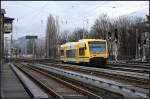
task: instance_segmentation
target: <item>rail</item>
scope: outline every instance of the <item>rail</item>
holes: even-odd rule
[[[125,86],[119,83],[115,83],[111,81],[108,81],[108,82],[105,80],[103,80],[99,78],[94,76],[88,75],[82,73],[72,72],[74,71],[69,71],[61,69],[54,67],[47,66],[39,64],[39,65],[37,64],[35,65],[33,65],[37,68],[43,69],[51,72],[56,73],[60,75],[61,75],[71,78],[75,78],[73,79],[78,80],[88,84],[92,84],[94,86],[101,88],[109,88],[109,90],[114,91],[114,90],[119,93],[123,95],[125,97],[148,97],[149,93],[147,91],[143,90],[142,90],[139,88],[135,88],[131,86]]]
[[[52,63],[45,63],[43,64],[48,65],[55,67],[57,66],[59,68],[63,68],[69,70],[80,72],[89,74],[101,77],[105,77],[111,79],[115,79],[115,80],[119,79],[119,81],[127,82],[134,85],[138,87],[145,88],[149,88],[149,74],[138,73],[130,72],[123,71],[113,70],[107,69],[97,68],[89,67],[81,66],[66,64],[54,64],[52,65]]]
[[[80,88],[74,85],[72,85],[72,84],[58,78],[51,75],[47,73],[42,71],[35,68],[33,68],[29,66],[25,65],[27,66],[20,64],[16,64],[17,67],[23,71],[33,79],[41,86],[46,90],[47,90],[47,91],[51,96],[51,94],[57,98],[68,98],[68,96],[62,96],[62,93],[61,95],[59,91],[57,94],[57,91],[52,91],[54,90],[54,86],[53,88],[48,87],[48,84],[47,83],[43,83],[43,81],[42,80],[40,81],[41,78],[40,78],[38,77],[42,77],[42,79],[43,79],[46,80],[50,79],[50,78],[55,80],[58,82],[53,83],[53,87],[55,84],[57,85],[64,86],[64,85],[68,87],[69,89],[69,90],[73,90],[74,92],[72,93],[78,92],[79,92],[76,96],[75,94],[73,95],[69,95],[71,99],[72,98],[83,98],[83,96],[79,95],[79,94],[90,96],[88,97],[103,98],[93,93]],[[64,91],[66,90],[64,87],[60,87],[60,88],[64,88],[63,91]],[[67,93],[71,93],[72,92],[66,92]],[[55,82],[53,81],[51,80],[51,82]],[[56,84],[57,83],[59,82],[59,84]],[[86,96],[84,96],[85,99]],[[45,76],[40,76],[43,75]],[[65,93],[65,92],[62,92],[64,93]],[[67,90],[68,91],[68,88]]]

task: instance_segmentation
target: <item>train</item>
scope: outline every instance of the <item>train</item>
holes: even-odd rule
[[[60,60],[64,63],[68,63],[81,64],[85,64],[99,66],[104,66],[108,63],[107,62],[109,56],[108,49],[108,45],[106,40],[100,39],[82,39],[76,42],[68,42],[66,43],[61,45],[60,47],[60,51],[61,55]]]

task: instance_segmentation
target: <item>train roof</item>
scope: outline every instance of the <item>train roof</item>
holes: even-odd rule
[[[107,41],[103,39],[82,39],[78,41],[80,42],[84,41],[82,42],[87,41]]]
[[[78,42],[68,42],[64,44],[61,45],[61,47],[72,45],[74,45],[81,42],[94,41],[107,41],[103,39],[80,39],[82,40],[78,40]]]
[[[79,42],[68,42],[66,43],[61,45],[61,47],[72,45],[74,45]]]

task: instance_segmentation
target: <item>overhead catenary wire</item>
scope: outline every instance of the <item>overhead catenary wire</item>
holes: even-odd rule
[[[39,18],[39,15],[40,17],[42,13],[49,13],[48,10],[47,10],[40,8],[39,10],[35,9],[33,9],[35,8],[28,5],[24,5],[23,3],[23,6],[31,7],[31,9],[35,10],[32,12],[35,12],[30,15],[30,19],[29,22],[30,26],[27,25],[25,25],[29,27],[28,28],[34,24],[35,24],[35,22],[33,22]],[[87,20],[88,18],[88,24],[90,22],[90,18],[88,17],[87,16],[93,13],[93,10],[96,10],[102,7],[111,7],[111,6],[103,5],[106,3],[104,1],[104,4],[100,4],[94,5],[91,9],[87,10],[87,8],[85,12],[83,12],[83,13],[86,18]],[[69,18],[64,19],[64,22],[62,19],[62,23],[69,24],[73,22],[70,20],[74,19],[72,20],[78,20],[75,22],[83,21],[82,17],[83,18],[82,16],[81,19],[75,16],[71,16],[71,18],[67,19]],[[71,5],[71,9],[67,10],[68,13],[73,9],[80,6],[75,5]],[[47,7],[47,3],[48,4],[50,3],[46,2],[46,5],[42,6],[42,7],[46,8]],[[26,18],[27,16],[24,16],[21,20],[27,19]],[[30,21],[32,18],[32,24]],[[56,6],[58,5],[53,5]],[[60,6],[59,4],[58,6]],[[63,4],[62,6],[64,6]],[[113,5],[112,8],[113,7],[114,7]],[[31,17],[32,16],[34,17]]]
[[[38,17],[40,12],[41,11],[43,7],[46,7],[46,5],[44,5],[44,6],[43,5],[41,9],[40,7],[40,10],[39,10],[35,12],[35,11],[31,11],[33,12],[34,12],[34,13],[29,16],[33,15],[31,16],[35,15],[34,16],[38,14]],[[35,10],[36,10],[36,9],[32,7],[27,5],[23,5],[23,6],[27,6]],[[65,23],[68,24],[69,23],[68,19],[65,19]],[[26,18],[28,17],[25,16],[20,19],[22,20]],[[72,19],[79,20],[81,20],[75,17]],[[97,8],[99,5],[96,6],[96,7]],[[45,11],[46,10],[42,11],[45,12]],[[34,19],[36,19],[35,16]],[[29,18],[32,19],[34,18]],[[47,2],[46,4],[48,4]],[[39,13],[37,13],[38,11]],[[94,8],[95,10],[95,7]],[[88,10],[88,12],[89,12],[89,11]],[[27,15],[28,15],[28,14],[27,13]],[[63,22],[62,21],[62,23],[63,23]]]
[[[41,10],[38,10],[36,14],[37,15],[35,15],[31,18],[32,20],[32,24],[28,25],[28,28],[26,28],[28,32],[31,25],[32,27],[34,23],[35,25],[34,21],[41,15],[42,15],[42,10],[45,10],[44,9],[48,3],[46,3],[40,8]],[[35,16],[36,16],[36,17],[35,18]],[[29,22],[30,22],[30,21],[29,20]]]

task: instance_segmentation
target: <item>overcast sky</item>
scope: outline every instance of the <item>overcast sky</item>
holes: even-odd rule
[[[15,18],[14,22],[13,23],[13,37],[16,38],[21,37],[27,35],[36,35],[44,37],[45,35],[47,21],[47,17],[51,14],[55,17],[58,17],[61,31],[66,30],[72,31],[76,28],[79,27],[84,28],[82,27],[87,28],[89,29],[94,22],[96,18],[102,14],[106,14],[111,18],[115,18],[119,16],[129,15],[130,14],[136,12],[141,12],[149,14],[149,2],[147,1],[1,1],[1,4],[2,8],[6,10],[6,16],[10,17]]]

